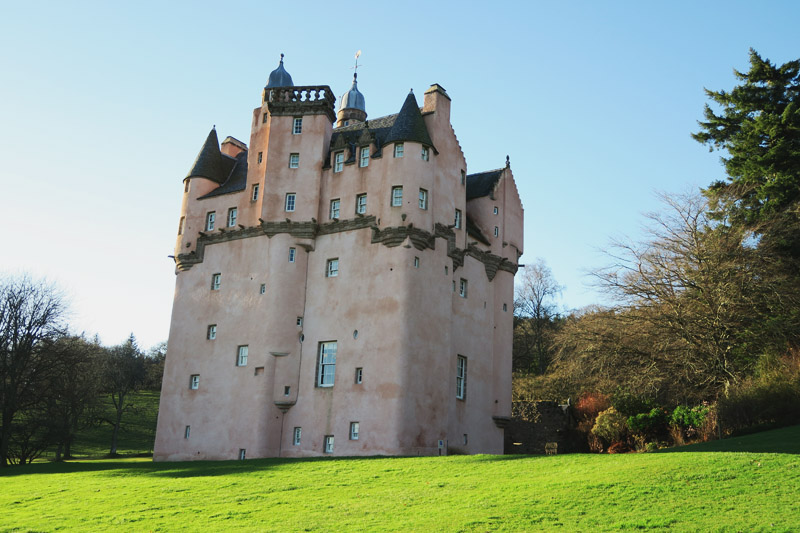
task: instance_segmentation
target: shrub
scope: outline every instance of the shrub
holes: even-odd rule
[[[615,442],[623,440],[627,432],[626,418],[612,406],[598,415],[594,426],[590,432],[602,438],[608,442]]]
[[[626,442],[618,441],[609,446],[608,451],[609,454],[626,453],[632,451]]]
[[[574,407],[576,416],[579,422],[587,421],[592,423],[588,426],[591,428],[599,413],[608,409],[611,405],[608,396],[600,393],[588,392],[584,392],[579,398]]]
[[[680,405],[675,408],[670,417],[670,422],[673,426],[690,431],[694,431],[698,428],[702,427],[704,423],[710,408],[709,405],[703,405],[691,407],[683,405]]]

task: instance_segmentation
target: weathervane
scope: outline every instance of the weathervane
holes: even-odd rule
[[[355,63],[354,67],[352,67],[354,70],[354,77],[357,77],[357,69],[359,65],[358,63],[358,59],[362,53],[361,50],[358,50],[355,55]]]

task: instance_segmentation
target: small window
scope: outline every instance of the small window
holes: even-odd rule
[[[190,376],[190,388],[191,390],[195,390],[199,389],[199,380],[200,376],[197,374]]]
[[[288,260],[290,263],[294,263],[296,258],[296,249],[292,247],[293,248],[289,248],[289,253]]]
[[[228,211],[227,225],[228,227],[232,227],[236,226],[237,216],[238,216],[238,212],[237,208],[230,208]]]
[[[247,366],[248,352],[249,350],[247,345],[238,346],[237,357],[237,366]]]
[[[261,285],[260,283],[260,288],[259,290],[261,295],[265,294],[266,290],[266,284],[262,283]]]
[[[455,214],[454,227],[459,230],[462,226],[462,215],[461,210],[457,209],[455,210]]]
[[[495,206],[493,209],[493,214],[496,215],[498,214],[498,207]]]
[[[251,201],[257,201],[259,196],[260,185],[259,184],[255,184],[252,186]]]
[[[258,155],[257,160],[258,164],[261,164],[263,160],[263,152],[258,152]]]
[[[301,441],[301,434],[302,430],[301,427],[296,427],[294,428],[293,437],[293,445],[300,445]]]
[[[456,393],[457,399],[465,399],[466,393],[467,364],[467,358],[460,355],[457,358]]]
[[[468,434],[463,434],[463,445],[467,445],[468,443]]]
[[[185,426],[184,438],[189,440],[191,428],[188,424],[187,426]]]
[[[497,237],[499,236],[499,228],[500,227],[496,226],[494,228],[494,236]]]
[[[429,151],[428,147],[423,146],[421,150],[421,158],[424,162],[429,160]]]
[[[362,367],[358,367],[355,371],[355,384],[362,384],[363,376],[363,369]]]
[[[463,279],[460,279],[459,288],[459,295],[463,298],[467,298],[467,280]]]
[[[299,153],[291,153],[290,155],[289,168],[298,168],[299,166]]]
[[[285,197],[285,212],[295,212],[296,193],[287,193]]]
[[[445,275],[448,275],[448,266],[445,265],[444,270]]]
[[[419,207],[420,209],[427,210],[428,202],[428,194],[427,190],[423,189],[419,189]]]
[[[216,212],[212,211],[207,213],[206,218],[206,222],[205,227],[206,231],[210,231],[214,230],[215,226],[215,213]]]
[[[256,376],[263,375],[264,373],[264,367],[262,366],[260,367],[255,367],[254,371],[254,375]]]
[[[454,293],[456,290],[456,283],[454,279],[452,282],[452,289]]]
[[[295,117],[293,121],[293,133],[294,135],[298,135],[302,133],[302,117]]]
[[[218,290],[220,289],[221,281],[221,275],[220,273],[216,273],[212,275],[211,286],[211,290]]]
[[[340,216],[340,200],[339,198],[331,200],[330,205],[330,219],[338,219]]]
[[[213,324],[208,326],[207,331],[207,339],[210,340],[215,340],[216,336],[216,332],[217,328],[216,324]]]
[[[507,312],[507,304],[505,303],[504,302],[502,308],[504,312]]]
[[[327,261],[326,272],[326,277],[337,277],[339,270],[339,262],[338,258],[334,258]]]
[[[187,180],[185,182],[184,188],[184,192],[187,193],[189,192],[190,182],[191,181]]]
[[[332,435],[326,435],[324,438],[324,453],[331,454],[333,453],[334,447],[334,436]]]
[[[284,389],[284,396],[288,397],[289,396],[290,396],[291,391],[291,387],[289,386],[285,386]]]
[[[414,267],[419,269],[420,261],[419,257],[415,256],[414,259]]]
[[[402,186],[396,186],[392,188],[391,206],[395,207],[402,206],[403,189]]]
[[[466,174],[464,170],[461,170],[461,184],[464,185],[465,185],[466,179]]]
[[[365,214],[367,205],[367,194],[359,194],[356,198],[356,214]]]
[[[333,387],[335,378],[335,367],[337,351],[337,341],[319,342],[319,350],[317,376],[317,387]]]
[[[264,113],[262,119],[262,123],[266,123],[268,119],[268,113]]]
[[[297,317],[296,322],[297,327],[303,327],[303,317]]]
[[[402,143],[396,143],[394,146],[394,157],[397,158],[402,158],[404,154],[404,144]]]
[[[337,172],[342,172],[343,168],[344,160],[344,151],[339,151],[334,154],[334,172],[339,173]]]
[[[369,145],[365,147],[361,147],[360,150],[359,166],[363,168],[369,166],[370,154],[370,150]]]
[[[185,217],[186,216],[181,216],[179,222],[178,235],[182,235],[184,231]]]
[[[350,440],[358,440],[359,438],[359,422],[351,422],[350,425]]]
[[[239,449],[239,460],[245,460],[246,454],[246,449]]]

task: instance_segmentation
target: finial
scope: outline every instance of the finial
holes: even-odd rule
[[[280,56],[280,63],[283,63],[284,55],[284,53],[281,53]]]
[[[212,124],[212,129],[215,130],[216,128],[215,123],[213,126]]]
[[[410,89],[410,94],[413,94],[413,88]]]
[[[510,159],[508,155],[506,157],[506,168],[509,168],[510,166]]]

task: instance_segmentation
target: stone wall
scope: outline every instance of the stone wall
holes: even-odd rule
[[[557,453],[575,453],[588,451],[585,439],[576,429],[576,422],[569,405],[560,405],[556,402],[550,401],[541,401],[537,402],[515,402],[512,410],[513,416],[505,428],[505,437],[504,454],[545,454],[545,446],[549,443],[557,443]]]

